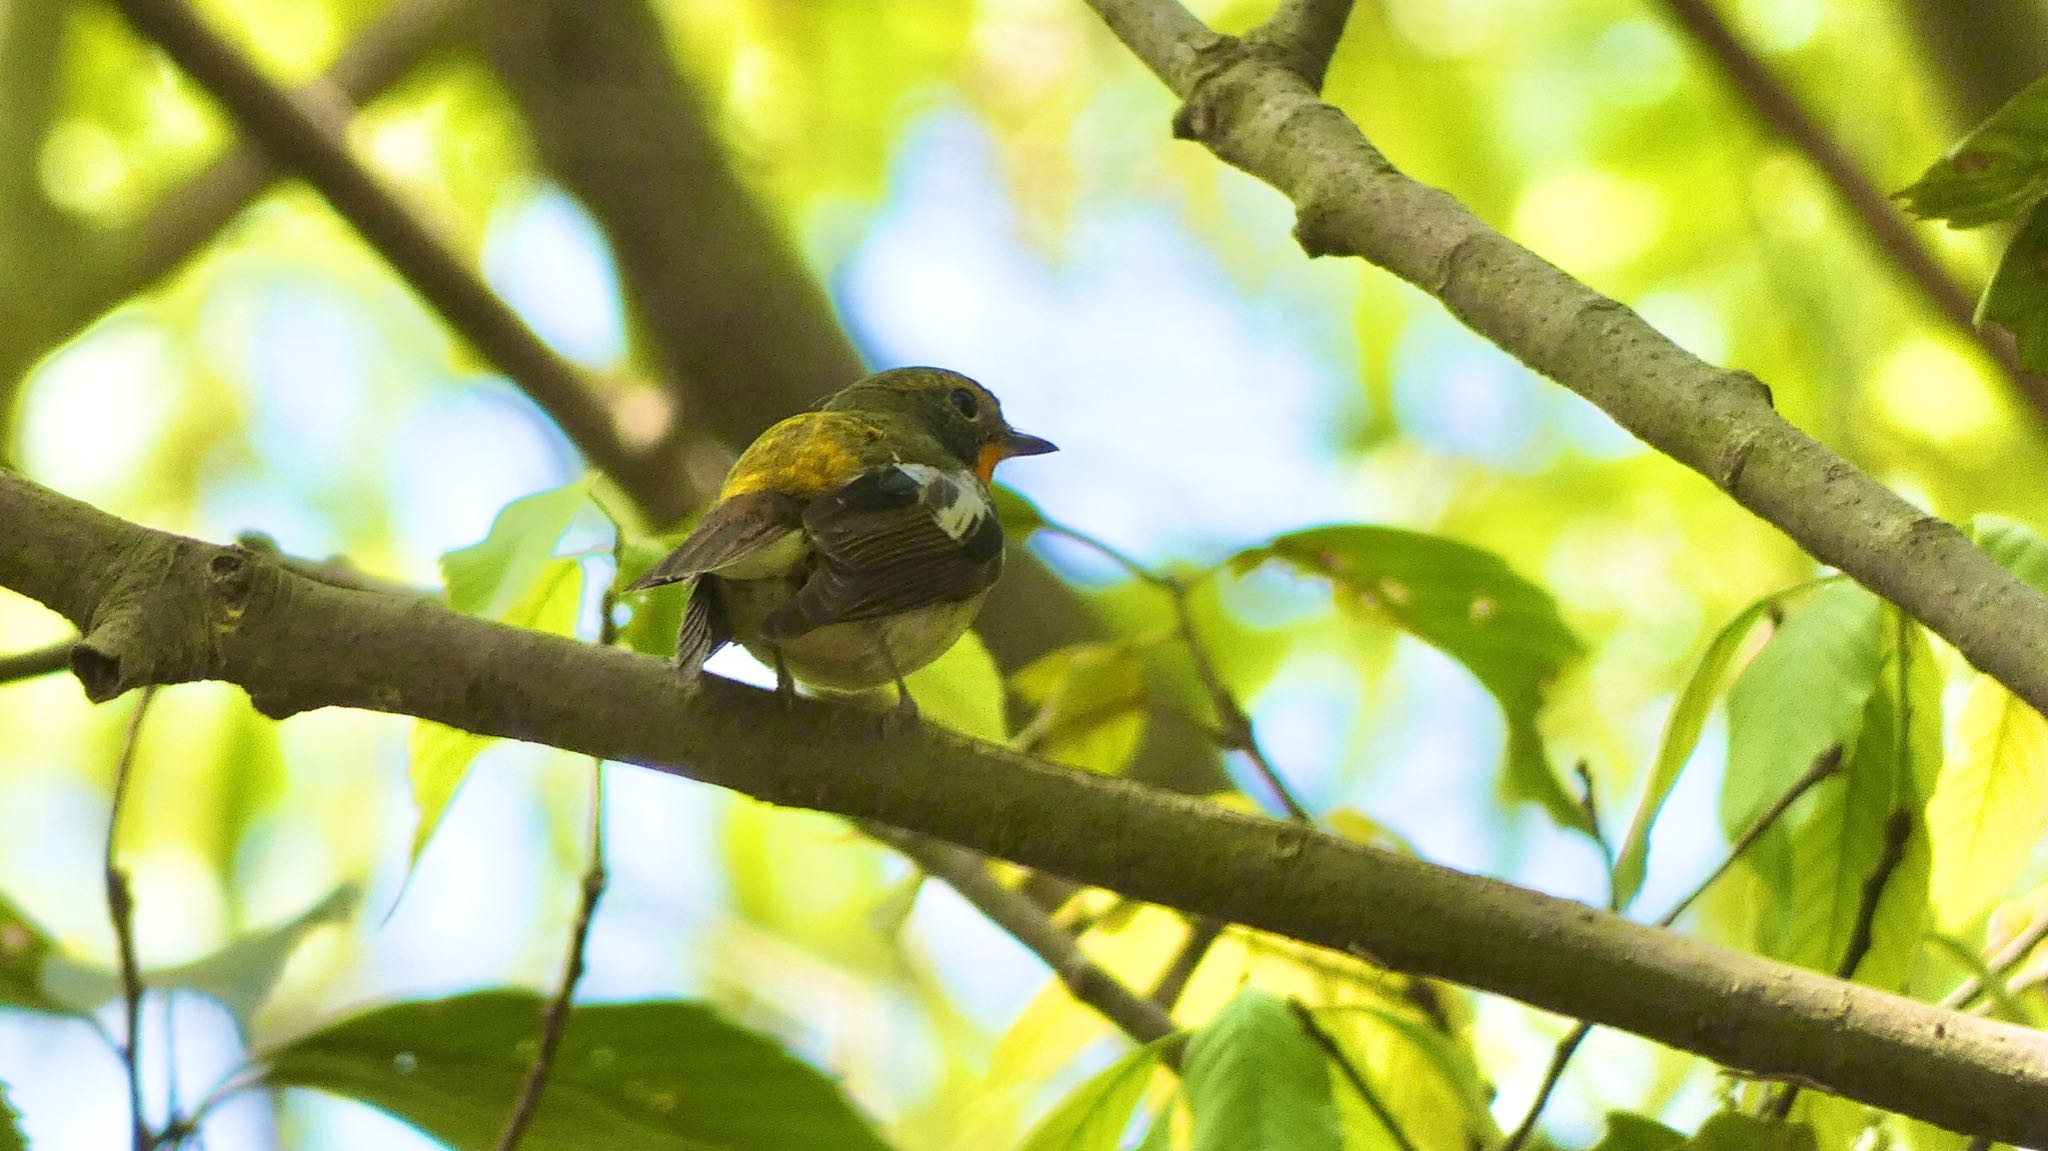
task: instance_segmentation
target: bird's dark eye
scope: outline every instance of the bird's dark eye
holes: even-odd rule
[[[976,418],[978,414],[979,404],[977,397],[967,388],[956,388],[951,392],[950,397],[951,402],[962,415],[970,419]]]

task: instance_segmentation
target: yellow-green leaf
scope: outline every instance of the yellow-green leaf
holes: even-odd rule
[[[1102,773],[1119,772],[1135,753],[1143,735],[1148,697],[1142,660],[1126,646],[1103,643],[1080,643],[1052,651],[1013,675],[1010,688],[1036,712],[1015,738],[1020,749],[1064,764]]]
[[[1075,1089],[1057,1103],[1021,1145],[1018,1151],[1118,1151],[1123,1136],[1157,1066],[1161,1049],[1157,1043],[1135,1049]]]
[[[1945,764],[1927,812],[1933,843],[1932,897],[1939,929],[1955,933],[1978,920],[2007,891],[2048,829],[2048,721],[1990,677],[1977,675],[1959,715],[1954,751]]]

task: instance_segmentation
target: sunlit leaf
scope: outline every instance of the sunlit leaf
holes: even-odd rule
[[[924,720],[988,742],[1001,743],[1009,739],[1002,677],[985,645],[971,629],[943,657],[907,677],[906,682]]]
[[[1938,770],[1941,744],[1940,678],[1930,649],[1914,625],[1910,638],[1884,663],[1879,686],[1870,696],[1859,732],[1836,777],[1821,785],[1813,813],[1792,831],[1790,902],[1783,931],[1765,937],[1766,950],[1776,957],[1824,971],[1844,970],[1854,958],[1853,977],[1859,982],[1894,990],[1902,986],[1923,938],[1928,916],[1927,888],[1930,857],[1924,812]],[[1908,658],[1905,679],[1901,681],[1900,652]]]
[[[1194,1033],[1187,1045],[1183,1068],[1184,1089],[1193,1120],[1193,1151],[1340,1151],[1343,1142],[1325,1053],[1308,1037],[1284,999],[1250,986],[1241,991],[1209,1024]]]
[[[1021,749],[1072,766],[1104,773],[1120,772],[1135,753],[1143,734],[1148,697],[1142,658],[1124,645],[1100,643],[1082,643],[1054,650],[1013,675],[1010,687],[1036,713],[1016,738]]]
[[[0,1007],[18,1008],[47,1013],[65,1013],[71,1009],[44,989],[46,966],[57,957],[56,947],[43,930],[4,897],[0,897]]]
[[[1675,703],[1643,794],[1615,862],[1612,883],[1614,905],[1625,909],[1640,891],[1645,876],[1650,832],[1683,767],[1691,759],[1731,663],[1757,623],[1777,600],[1771,596],[1748,607],[1716,634]]]
[[[1425,1116],[1429,1119],[1454,1119],[1460,1134],[1484,1143],[1498,1132],[1491,1110],[1491,1091],[1469,1049],[1442,1030],[1404,1012],[1371,1002],[1316,1009],[1314,1015],[1341,1043],[1362,1019],[1399,1037],[1404,1058],[1390,1059],[1376,1077],[1386,1081],[1389,1107],[1394,1105],[1397,1092],[1416,1099],[1420,1080],[1429,1079],[1441,1085],[1458,1106],[1439,1109],[1453,1114]],[[1347,1088],[1338,1086],[1339,1099]],[[1397,1107],[1396,1115],[1406,1115]]]
[[[1948,154],[1928,168],[1917,182],[1898,193],[1910,210],[1921,217],[1945,219],[1954,227],[1967,228],[2018,216],[2048,195],[2048,78],[2031,84],[1962,138]]]
[[[408,866],[415,867],[475,759],[496,740],[423,720],[415,720],[411,730],[409,775],[417,817]],[[574,634],[582,602],[582,566],[573,559],[545,559],[532,571],[533,581],[502,615],[505,623],[561,635]]]
[[[1825,749],[1853,744],[1887,647],[1882,607],[1878,598],[1850,583],[1833,583],[1818,589],[1806,603],[1798,607],[1735,682],[1728,696],[1729,754],[1720,807],[1723,829],[1737,835],[1808,769]]]
[[[2000,324],[2016,338],[2020,360],[2027,369],[2037,372],[2048,371],[2048,208],[2037,204],[2008,245],[1977,308],[1978,322]]]
[[[1725,1111],[1710,1117],[1689,1140],[1680,1145],[1687,1151],[1816,1151],[1816,1142],[1813,1131],[1804,1124],[1756,1117],[1733,1111]]]
[[[1043,514],[1031,500],[1006,485],[998,484],[992,487],[998,518],[1007,539],[1014,544],[1020,542],[1046,524]]]
[[[1980,548],[2016,577],[2039,590],[2048,591],[2048,542],[2029,525],[2003,517],[1992,515],[1978,515],[1971,520],[1971,535]]]
[[[1180,1107],[1180,1096],[1178,1092],[1153,1118],[1144,1137],[1133,1151],[1172,1151],[1175,1121]]]
[[[551,564],[554,548],[591,495],[591,479],[587,476],[563,486],[517,499],[500,511],[484,539],[471,546],[445,553],[441,560],[448,604],[457,610],[502,619],[544,579],[543,570]]]
[[[205,994],[227,1007],[245,1027],[274,985],[300,944],[317,928],[345,920],[356,908],[359,892],[354,884],[341,884],[314,905],[282,924],[230,940],[222,949],[191,962],[168,968],[147,968],[141,973],[145,986],[162,989],[187,989]],[[121,984],[118,972],[82,964],[60,955],[51,957],[43,980],[49,994],[77,1011],[89,1011],[120,996]]]
[[[6,1096],[6,1085],[0,1082],[0,1151],[27,1151],[28,1145],[19,1128],[18,1116]]]
[[[887,1146],[827,1076],[788,1054],[773,1040],[731,1023],[700,1003],[656,1001],[573,1008],[547,1088],[522,1146],[529,1151],[576,1151],[596,1147],[713,1147],[736,1151],[879,1151]],[[317,1089],[376,1106],[460,1151],[479,1151],[494,1146],[535,1052],[543,999],[527,992],[490,991],[441,1000],[398,1003],[348,1018],[266,1053],[264,1083]]]
[[[1051,1110],[1026,1139],[1018,1151],[1118,1151],[1124,1132],[1129,1128],[1132,1116],[1153,1076],[1160,1057],[1160,1045],[1150,1044],[1132,1051],[1072,1091]]]
[[[1586,814],[1550,768],[1536,721],[1549,683],[1584,649],[1562,620],[1552,596],[1520,576],[1496,554],[1454,540],[1401,529],[1346,524],[1293,533],[1233,557],[1231,567],[1242,572],[1274,559],[1329,580],[1339,589],[1338,604],[1382,618],[1451,655],[1470,670],[1502,705],[1508,732],[1504,792],[1511,800],[1540,802],[1561,825],[1589,830]]]
[[[1927,813],[1933,842],[1933,897],[1939,926],[1946,931],[1957,931],[1981,917],[2018,877],[2035,846],[2048,834],[2048,721],[1989,676],[1977,675],[1958,717],[1954,752],[1944,767]]]
[[[1672,1151],[1685,1143],[1685,1135],[1645,1116],[1622,1112],[1610,1112],[1607,1117],[1607,1129],[1601,1140],[1590,1151]]]

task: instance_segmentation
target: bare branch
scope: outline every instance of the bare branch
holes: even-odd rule
[[[1756,1075],[1797,1080],[1960,1131],[2022,1145],[2048,1144],[2048,1034],[1933,1007],[1622,919],[1594,908],[1332,837],[1300,823],[1264,820],[1120,779],[1077,772],[932,728],[887,728],[873,714],[817,700],[788,700],[711,677],[687,694],[664,661],[460,615],[429,602],[320,584],[238,547],[219,547],[126,523],[0,470],[0,584],[34,598],[87,629],[74,664],[94,699],[144,685],[207,678],[241,684],[261,713],[277,717],[324,706],[364,707],[665,771],[776,803],[889,824],[1131,897],[1375,959],[1397,971],[1455,982],[1648,1037]],[[78,556],[122,556],[115,565],[78,563]]]
[[[495,1146],[497,1151],[516,1151],[540,1103],[572,1009],[575,990],[585,972],[585,958],[594,915],[607,884],[604,827],[604,762],[596,759],[593,766],[589,837],[590,849],[561,978],[542,1018],[538,1050],[522,1081],[514,1109]],[[610,619],[608,595],[604,618]]]
[[[1771,127],[1800,149],[1831,184],[1871,242],[1914,285],[1929,304],[1970,337],[1998,364],[2040,425],[2048,426],[2048,378],[2027,370],[2019,360],[2017,346],[2010,334],[1977,327],[1974,296],[1951,276],[1919,240],[1898,208],[1787,86],[1780,82],[1706,0],[1659,0],[1671,17],[1722,68],[1737,91]]]
[[[115,769],[105,844],[103,873],[109,917],[115,934],[125,1027],[119,1049],[128,1085],[133,1151],[149,1151],[154,1141],[144,1115],[139,1052],[142,987],[133,927],[134,901],[129,875],[117,862],[116,847],[121,816],[139,743],[142,724],[157,689],[152,685],[143,689],[129,722]]]
[[[70,652],[74,641],[68,640],[38,648],[0,657],[0,685],[39,677],[63,670],[69,665]]]
[[[880,825],[864,824],[863,829],[916,862],[924,871],[948,884],[981,913],[1037,955],[1078,1000],[1089,1005],[1141,1045],[1164,1037],[1178,1030],[1166,1008],[1134,992],[1083,952],[1073,937],[1059,927],[1037,903],[997,881],[988,871],[986,862],[972,852],[916,834]]]
[[[1249,35],[1249,40],[1279,54],[1281,60],[1313,89],[1320,91],[1329,65],[1353,6],[1352,0],[1280,0],[1267,21]]]
[[[1311,255],[1359,255],[1431,293],[1473,330],[1600,408],[1652,446],[1712,480],[1744,507],[1783,530],[1815,557],[1905,609],[2038,710],[2048,711],[2048,597],[2014,578],[1948,522],[1917,509],[1782,419],[1772,408],[1769,389],[1748,373],[1719,369],[1686,352],[1621,303],[1602,296],[1485,225],[1448,194],[1414,181],[1395,168],[1343,113],[1322,103],[1298,76],[1206,27],[1175,0],[1089,0],[1115,33],[1184,100],[1174,129],[1289,196],[1297,206],[1297,238]]]
[[[552,350],[389,189],[350,156],[333,123],[312,102],[279,88],[201,21],[185,0],[116,0],[119,7],[140,32],[164,48],[189,74],[226,106],[252,138],[271,155],[300,173],[450,324],[548,413],[592,464],[609,473],[658,519],[674,517],[690,499],[680,471],[633,451],[587,375]]]

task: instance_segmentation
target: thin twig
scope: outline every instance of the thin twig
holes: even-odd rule
[[[1734,842],[1720,864],[1656,922],[1656,927],[1669,929],[1804,795],[1840,769],[1843,751],[1838,744],[1823,751],[1797,780],[1754,820]],[[1502,1145],[1501,1151],[1520,1151],[1530,1137],[1573,1056],[1592,1030],[1592,1025],[1581,1021],[1558,1043],[1541,1084],[1522,1122]]]
[[[1553,1053],[1537,1092],[1521,1122],[1502,1144],[1501,1151],[1521,1151],[1534,1132],[1544,1110],[1574,1055],[1593,1029],[1591,1024],[1581,1021],[1560,1041]]]
[[[571,1013],[575,990],[585,971],[585,957],[595,912],[607,885],[604,826],[605,766],[603,760],[593,760],[593,769],[589,835],[590,853],[580,888],[580,899],[561,976],[542,1018],[538,1050],[523,1079],[514,1108],[495,1146],[496,1151],[513,1151],[519,1145],[539,1105]]]
[[[1987,961],[1987,967],[1993,975],[2001,979],[2008,975],[2048,938],[2048,905],[2044,905],[2036,917],[2022,933],[2010,941]],[[1990,990],[1981,978],[1973,976],[1940,1001],[1940,1007],[1960,1010]]]
[[[1308,1006],[1298,999],[1289,999],[1288,1004],[1304,1031],[1325,1053],[1389,1134],[1399,1151],[1416,1151],[1416,1146],[1378,1095],[1333,1037],[1318,1024]]]
[[[1078,1000],[1090,1006],[1141,1044],[1173,1034],[1177,1029],[1169,1013],[1154,1001],[1136,993],[1083,952],[1073,937],[1059,927],[1037,903],[997,881],[988,871],[985,859],[973,852],[895,828],[863,823],[864,832],[890,845],[960,894],[968,903],[1038,956]]]
[[[402,200],[349,154],[330,114],[270,81],[243,56],[207,26],[185,0],[115,0],[136,30],[155,42],[229,110],[252,139],[279,161],[298,171],[443,318],[497,368],[513,379],[594,465],[611,475],[646,509],[672,512],[689,499],[681,473],[630,449],[591,380],[538,337]]]
[[[1175,632],[1187,652],[1194,671],[1217,716],[1219,730],[1215,737],[1220,746],[1243,753],[1292,820],[1312,824],[1313,817],[1294,795],[1257,740],[1249,718],[1221,676],[1210,653],[1195,628],[1190,600],[1194,585],[1191,581],[1155,570],[1095,535],[1048,520],[1043,522],[1041,530],[1067,538],[1095,550],[1141,581],[1167,592],[1174,614]]]
[[[1189,919],[1189,933],[1155,984],[1149,998],[1170,1014],[1178,1002],[1188,983],[1215,942],[1221,936],[1227,925],[1218,919],[1198,915]]]
[[[153,1142],[143,1111],[139,1050],[141,1000],[143,993],[133,927],[134,900],[129,875],[116,863],[116,846],[119,826],[144,719],[158,689],[153,685],[143,688],[129,722],[116,765],[111,796],[104,856],[104,878],[108,910],[117,945],[117,957],[122,991],[125,1032],[119,1051],[128,1083],[133,1151],[148,1151]]]
[[[69,656],[76,639],[69,639],[46,646],[0,657],[0,685],[36,678],[63,670],[69,665]]]
[[[1290,68],[1303,78],[1312,89],[1321,90],[1332,57],[1352,8],[1352,0],[1280,0],[1272,15],[1248,36],[1249,40],[1280,52]]]
[[[1975,299],[1942,267],[1891,201],[1800,101],[1741,40],[1706,0],[1659,0],[1669,14],[1725,71],[1736,89],[1772,127],[1799,149],[1826,177],[1870,239],[1944,317],[1968,334],[2007,374],[2038,420],[2048,424],[2048,377],[2027,370],[2019,360],[2015,343],[2001,333],[1980,329],[1975,322]]]

